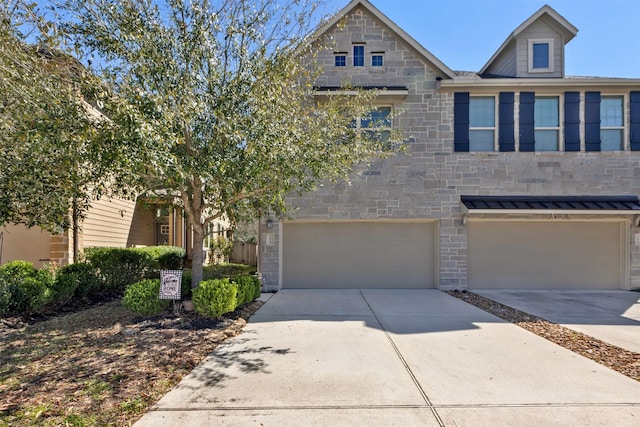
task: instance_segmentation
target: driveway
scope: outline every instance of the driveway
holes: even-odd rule
[[[342,426],[365,425],[396,426],[595,425],[637,426],[640,419],[640,383],[567,350],[437,290],[283,290],[274,295],[251,319],[243,334],[224,343],[142,418],[136,426],[214,425],[229,426]]]
[[[478,294],[493,300],[583,333],[606,342],[640,354],[640,292],[626,291],[571,291],[549,290],[473,290]]]

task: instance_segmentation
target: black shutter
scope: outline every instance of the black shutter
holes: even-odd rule
[[[456,92],[454,95],[454,152],[469,152],[469,92]]]
[[[565,151],[570,152],[576,152],[580,151],[580,119],[579,115],[580,109],[580,92],[565,92],[564,105],[564,113]]]
[[[520,92],[520,114],[519,121],[520,147],[520,151],[525,152],[533,152],[535,149],[535,139],[534,118],[535,92]]]
[[[600,128],[600,101],[601,99],[600,92],[585,92],[585,151],[601,151]]]
[[[514,118],[514,92],[500,92],[499,97],[499,151],[504,152],[510,152],[515,151]]]
[[[631,151],[640,151],[640,92],[636,91],[632,91],[630,94],[630,133]]]

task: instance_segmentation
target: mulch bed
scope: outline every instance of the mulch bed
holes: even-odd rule
[[[42,320],[25,318],[0,319],[0,426],[63,425],[131,425],[154,403],[176,384],[223,341],[240,333],[247,320],[263,303],[256,301],[216,320],[204,318],[194,313],[183,313],[176,315],[172,312],[149,318],[144,318],[127,311],[117,299],[72,313]]]
[[[548,321],[539,317],[532,315],[470,292],[450,291],[448,294],[460,299],[502,319],[515,324],[523,328],[576,353],[595,361],[640,382],[640,354],[610,344],[587,335]]]

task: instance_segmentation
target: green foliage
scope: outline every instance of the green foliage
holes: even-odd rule
[[[220,264],[212,265],[204,267],[204,280],[212,279],[227,278],[231,278],[238,275],[247,275],[256,273],[256,268],[257,267],[243,264],[227,263]]]
[[[214,279],[201,282],[193,291],[193,296],[192,298],[195,310],[201,315],[212,318],[220,318],[223,314],[234,311],[237,306],[238,285],[226,279]]]
[[[137,249],[127,248],[110,248],[94,247],[85,249],[85,255],[86,259],[91,265],[97,269],[99,276],[103,282],[102,289],[107,293],[117,295],[122,294],[126,287],[131,284],[142,280],[148,272],[152,271],[157,262],[152,257],[149,253]]]
[[[179,247],[162,245],[160,246],[153,246],[131,249],[149,254],[155,262],[154,269],[165,269],[176,270],[182,268],[185,255],[185,250]]]
[[[25,261],[13,261],[0,266],[0,305],[0,312],[9,312],[11,311],[19,313],[30,312],[38,312],[47,304],[51,301],[52,293],[50,288],[53,281],[53,277],[50,271],[46,269],[39,270],[34,267],[32,263]]]
[[[210,249],[213,253],[213,257],[219,262],[223,262],[229,259],[229,257],[233,249],[233,241],[226,238],[222,236],[219,236],[215,239],[213,239],[210,245]]]
[[[183,300],[190,299],[192,295],[192,278],[190,269],[184,269],[183,271],[181,287],[181,295]]]
[[[86,298],[100,292],[102,281],[99,279],[97,269],[92,265],[85,262],[80,262],[61,267],[56,274],[54,284],[54,288],[74,288],[73,296],[77,298]],[[61,304],[65,301],[59,301]]]
[[[146,316],[150,316],[158,314],[165,310],[170,304],[170,300],[162,300],[159,298],[160,284],[160,280],[156,279],[147,279],[134,283],[127,287],[122,301],[124,306],[128,309],[136,313]]]
[[[238,285],[238,305],[242,305],[251,302],[260,296],[261,292],[261,288],[259,279],[255,276],[243,275],[239,275],[241,276],[236,276],[231,280]]]

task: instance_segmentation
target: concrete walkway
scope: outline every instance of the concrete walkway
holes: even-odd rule
[[[550,290],[479,290],[474,292],[493,300],[537,316],[609,343],[640,354],[640,292],[628,291],[572,291]]]
[[[355,426],[485,426],[508,425],[531,426],[575,425],[586,426],[637,426],[640,421],[640,383],[569,351],[436,290],[283,290],[276,294],[252,317],[243,334],[224,343],[141,419],[136,426]]]

